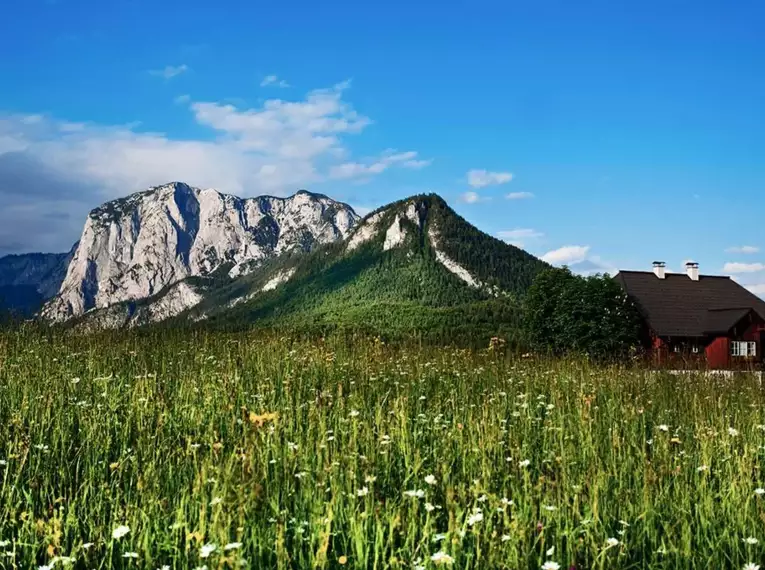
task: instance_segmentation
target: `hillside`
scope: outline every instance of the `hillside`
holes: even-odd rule
[[[0,260],[0,312],[8,312],[23,316],[31,316],[42,307],[43,303],[57,293],[66,274],[67,267],[73,252],[68,253],[54,254],[35,253],[3,256]]]
[[[431,194],[409,198],[384,207],[365,217],[344,241],[323,246],[307,256],[289,255],[275,260],[256,275],[213,286],[205,284],[209,291],[193,309],[181,315],[182,319],[228,328],[237,328],[252,325],[317,330],[345,328],[395,336],[413,333],[445,339],[474,334],[482,336],[497,334],[513,335],[517,328],[519,302],[535,276],[546,264],[522,250],[482,233],[459,216],[439,196]]]

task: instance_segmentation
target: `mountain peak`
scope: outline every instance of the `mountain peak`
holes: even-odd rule
[[[349,206],[303,190],[288,198],[262,197],[244,199],[211,189],[199,189],[182,182],[174,181],[103,204],[90,213],[59,294],[50,301],[43,310],[43,317],[58,322],[79,315],[93,308],[101,308],[116,303],[146,298],[188,277],[208,275],[223,268],[234,277],[254,271],[269,259],[290,251],[308,251],[319,245],[344,239],[359,218]]]

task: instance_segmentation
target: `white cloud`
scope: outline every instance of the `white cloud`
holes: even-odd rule
[[[459,200],[462,202],[469,203],[471,204],[490,200],[490,198],[481,196],[476,192],[472,191],[468,191],[460,195]]]
[[[490,172],[486,170],[472,169],[467,174],[467,180],[469,185],[473,188],[480,188],[492,185],[498,185],[507,183],[511,181],[514,176],[508,172]]]
[[[590,246],[569,245],[548,252],[542,256],[542,260],[553,265],[567,265],[584,261],[587,257],[590,250]]]
[[[513,192],[506,195],[506,199],[511,200],[515,200],[530,199],[534,197],[534,194],[530,192]]]
[[[739,247],[731,247],[725,250],[727,253],[740,254],[756,254],[760,252],[760,248],[755,246],[741,246]]]
[[[384,151],[378,158],[357,162],[362,168],[342,166],[355,163],[347,144],[348,138],[363,131],[372,120],[356,112],[343,97],[349,84],[345,82],[330,88],[311,91],[304,97],[291,101],[272,99],[255,108],[244,108],[213,102],[191,102],[189,108],[196,123],[213,129],[214,137],[177,139],[163,133],[141,130],[139,125],[101,125],[89,123],[71,123],[40,115],[0,115],[0,198],[3,204],[0,222],[25,240],[24,248],[64,251],[77,236],[70,233],[71,227],[80,226],[87,211],[101,202],[173,180],[180,180],[199,187],[213,187],[245,197],[267,193],[281,195],[333,178],[333,174],[354,169],[367,178],[391,168],[422,168],[427,161],[418,160],[417,152]],[[60,220],[70,215],[75,221],[43,243],[36,241],[36,231],[49,230],[50,223],[46,216],[54,211]],[[3,231],[0,235],[0,253],[19,249]],[[12,208],[24,206],[24,217],[11,215]]]
[[[763,284],[759,284],[749,285],[745,287],[751,292],[755,294],[760,296],[765,297],[765,283],[761,283]]]
[[[290,86],[286,80],[280,79],[275,75],[268,75],[261,81],[260,85],[261,87],[270,86],[274,86],[282,88],[285,88]]]
[[[524,228],[518,228],[511,230],[505,230],[497,232],[498,237],[504,240],[511,245],[519,248],[523,248],[527,240],[540,238],[544,236],[544,234],[536,230]]]
[[[188,71],[189,67],[185,64],[182,64],[178,66],[173,66],[169,65],[164,68],[160,70],[152,70],[148,72],[152,75],[162,77],[167,80],[171,79]]]
[[[399,153],[394,150],[390,149],[383,153],[379,158],[364,162],[347,162],[332,167],[329,172],[329,178],[336,179],[365,178],[373,175],[382,173],[390,167],[395,165],[399,165],[405,168],[416,169],[422,168],[430,164],[430,161],[416,159],[417,153],[413,151],[403,152]]]
[[[515,240],[520,239],[539,238],[544,236],[544,233],[538,231],[533,229],[523,228],[516,228],[518,229],[498,231],[497,235],[502,238],[505,239]]]
[[[402,163],[403,167],[415,170],[421,169],[426,167],[432,164],[432,159],[428,160],[409,160]]]
[[[737,274],[742,273],[753,273],[763,271],[765,271],[765,264],[761,263],[750,263],[728,262],[723,266],[723,271],[727,273]]]

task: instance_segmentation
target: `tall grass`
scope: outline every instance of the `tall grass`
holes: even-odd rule
[[[72,564],[78,568],[436,568],[482,569],[493,568],[740,568],[765,559],[765,477],[760,469],[765,453],[764,393],[754,378],[671,377],[617,368],[596,368],[581,362],[518,360],[490,351],[389,347],[373,342],[310,342],[242,334],[136,334],[69,337],[20,331],[0,336],[0,566],[13,569]]]

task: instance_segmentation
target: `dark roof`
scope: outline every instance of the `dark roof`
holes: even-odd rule
[[[754,310],[750,308],[734,308],[730,309],[722,309],[708,310],[704,327],[704,334],[724,334],[728,332],[746,316]]]
[[[622,271],[614,277],[638,305],[644,317],[655,334],[662,336],[698,337],[727,332],[752,310],[765,321],[765,302],[761,299],[728,277],[712,276],[700,276],[698,281],[694,281],[684,274],[666,274],[666,279],[660,279],[652,272]]]

